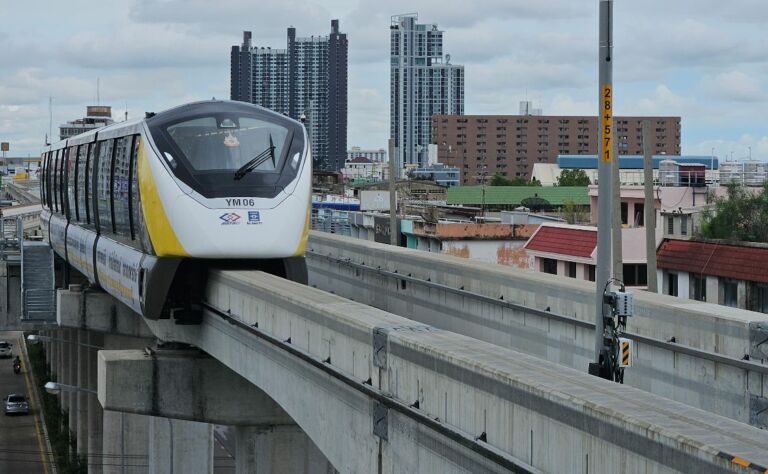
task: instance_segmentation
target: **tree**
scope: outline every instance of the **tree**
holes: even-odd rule
[[[495,173],[491,179],[490,186],[541,186],[541,184],[538,180],[534,178],[530,183],[524,178],[520,177],[516,177],[511,179],[505,177],[499,173]]]
[[[736,183],[727,184],[727,196],[714,199],[714,206],[703,212],[700,230],[701,235],[707,238],[757,242],[768,242],[768,181],[763,184],[762,192],[753,192]]]
[[[561,215],[563,219],[565,219],[568,224],[579,224],[584,223],[588,220],[587,218],[587,214],[584,209],[584,206],[580,206],[576,204],[572,199],[566,199],[561,210]]]
[[[564,169],[561,173],[557,180],[557,186],[587,186],[591,184],[589,178],[584,170],[580,169]]]

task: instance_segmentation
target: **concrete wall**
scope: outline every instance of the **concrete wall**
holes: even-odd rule
[[[17,263],[9,263],[6,261],[0,261],[0,330],[21,330],[21,292],[20,265]]]
[[[323,234],[312,234],[309,247],[310,284],[411,319],[519,351],[584,372],[593,358],[594,328],[553,319],[541,314],[502,306],[499,301],[511,302],[588,322],[594,322],[594,283],[386,246],[365,243]],[[768,378],[759,373],[678,352],[673,347],[665,348],[637,343],[633,355],[635,366],[625,373],[625,383],[653,393],[744,422],[749,424],[755,403],[750,396],[761,398],[768,392]],[[754,325],[768,323],[768,315],[638,291],[635,295],[637,315],[628,322],[628,331],[664,341],[674,338],[678,344],[740,359],[750,353],[753,362],[760,355],[753,345]],[[378,268],[479,294],[485,299],[384,275],[374,269]],[[327,259],[328,254],[366,266],[358,267]],[[761,356],[768,360],[768,353]]]
[[[148,323],[159,338],[195,344],[271,395],[304,430],[340,472],[500,472],[508,470],[467,445],[477,442],[477,449],[489,448],[508,462],[526,463],[548,473],[571,469],[591,473],[638,472],[707,472],[740,470],[717,453],[729,454],[737,443],[740,455],[752,462],[768,464],[768,433],[623,385],[619,385],[515,351],[411,321],[362,304],[256,272],[216,272],[209,281],[208,302],[233,317],[237,324],[208,313],[199,327],[181,326],[162,320]],[[364,386],[386,395],[390,408],[381,410],[354,381],[367,381]],[[272,341],[289,341],[285,346],[256,336],[265,333]],[[448,431],[462,437],[465,442],[447,436]]]

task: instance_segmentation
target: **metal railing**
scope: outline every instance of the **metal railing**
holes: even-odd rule
[[[22,291],[22,321],[56,321],[56,290],[27,289]]]

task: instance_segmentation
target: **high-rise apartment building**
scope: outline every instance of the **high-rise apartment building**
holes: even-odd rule
[[[432,143],[438,146],[438,162],[461,169],[461,185],[475,184],[497,173],[508,178],[520,177],[531,178],[534,163],[556,163],[558,155],[597,155],[598,121],[596,116],[490,115],[459,116],[455,115],[437,115],[432,117]],[[681,117],[614,117],[619,155],[642,155],[642,120],[650,120],[652,124],[654,155],[681,155]]]
[[[297,37],[295,28],[289,27],[287,31],[287,49],[277,49],[253,46],[251,32],[244,32],[242,45],[231,47],[231,99],[253,103],[287,115],[295,119],[304,119],[310,136],[313,157],[318,167],[337,171],[343,168],[346,156],[347,124],[347,84],[348,44],[346,34],[339,32],[339,20],[332,20],[330,36]]]
[[[450,55],[443,53],[443,33],[436,24],[419,24],[417,14],[392,16],[391,27],[390,136],[395,139],[397,168],[426,166],[428,159],[428,146],[430,142],[431,117],[436,114],[449,115],[462,115],[464,111],[464,66],[450,64]]]

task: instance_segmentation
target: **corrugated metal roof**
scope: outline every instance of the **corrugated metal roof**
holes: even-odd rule
[[[708,275],[764,283],[768,283],[768,249],[752,247],[705,242],[678,240],[665,240],[661,245],[657,253],[657,264],[659,268],[682,271],[695,274]]]
[[[525,248],[531,250],[570,256],[586,258],[590,258],[597,244],[597,232],[588,230],[560,227],[541,226],[531,239],[526,243]]]
[[[561,169],[597,169],[598,165],[596,155],[558,155],[557,162]],[[659,163],[664,160],[672,160],[682,164],[704,164],[708,170],[712,164],[713,158],[710,156],[700,156],[688,155],[684,156],[664,155],[654,155],[653,160],[653,168],[658,169]],[[620,169],[643,169],[644,156],[636,155],[625,155],[619,157],[620,163]],[[717,169],[719,165],[718,159],[714,157],[714,168]]]
[[[524,199],[535,197],[541,198],[556,206],[562,206],[567,201],[572,201],[578,205],[589,205],[588,187],[549,187],[527,186],[485,186],[485,205],[520,205]],[[483,186],[458,186],[447,189],[447,204],[481,205],[483,200],[482,192]]]

